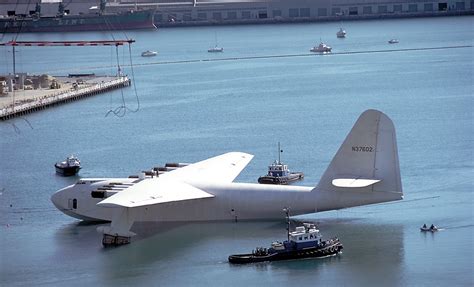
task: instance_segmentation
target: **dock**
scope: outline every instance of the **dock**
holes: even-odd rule
[[[7,105],[0,105],[0,120],[3,121],[11,119],[58,105],[71,102],[88,97],[116,89],[129,86],[131,85],[131,81],[127,76],[113,77],[107,77],[94,77],[84,82],[84,84],[78,85],[68,85],[66,89],[56,90],[31,91],[15,92],[18,93],[17,99],[18,99]]]

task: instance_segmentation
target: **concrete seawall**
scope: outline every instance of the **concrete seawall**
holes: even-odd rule
[[[51,93],[41,97],[35,97],[25,100],[23,100],[18,103],[14,103],[0,109],[0,120],[4,121],[7,120],[58,105],[74,101],[116,89],[131,85],[131,81],[128,77],[124,76],[123,77],[115,78],[111,80],[96,83],[86,87],[64,91],[59,93]]]

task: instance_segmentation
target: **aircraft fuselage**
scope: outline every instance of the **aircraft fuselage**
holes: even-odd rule
[[[291,208],[291,214],[298,214],[311,213],[316,212],[315,193],[311,192],[312,187],[262,185],[258,184],[240,183],[211,184],[192,182],[193,186],[205,190],[216,197],[189,201],[181,201],[135,208],[131,210],[136,221],[201,221],[222,220],[273,219],[282,217],[282,209],[287,207]],[[52,200],[56,207],[66,214],[87,221],[112,221],[114,207],[103,207],[95,205],[104,199],[102,198],[92,198],[91,192],[101,186],[106,185],[110,182],[129,181],[129,179],[108,179],[108,180],[92,183],[87,182],[66,187],[53,195]],[[109,195],[116,194],[112,190]]]

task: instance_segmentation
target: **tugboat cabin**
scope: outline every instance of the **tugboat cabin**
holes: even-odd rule
[[[314,224],[304,223],[304,226],[298,226],[295,231],[289,233],[289,238],[290,242],[294,242],[296,245],[296,249],[304,249],[308,247],[314,247],[316,242],[320,241],[321,237],[319,231]]]
[[[281,164],[280,162],[276,161],[274,163],[268,166],[268,176],[278,177],[282,177],[290,175],[289,174],[288,166],[285,164]]]
[[[322,236],[321,236],[319,231],[314,224],[308,223],[303,223],[303,226],[299,226],[293,231],[288,233],[288,240],[283,242],[274,242],[272,243],[270,252],[276,251],[274,252],[293,250],[301,250],[318,246],[321,241]]]

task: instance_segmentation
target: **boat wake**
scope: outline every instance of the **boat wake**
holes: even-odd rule
[[[455,229],[470,228],[474,227],[474,224],[468,224],[470,225],[465,225],[457,226],[447,227],[441,228],[438,230],[448,230]]]

